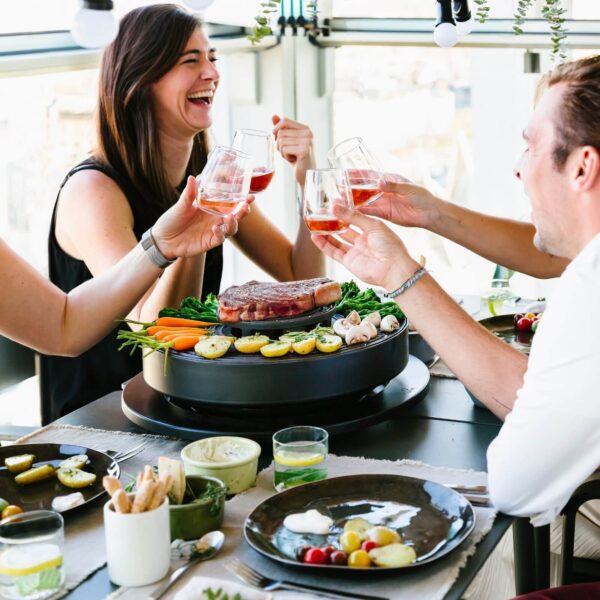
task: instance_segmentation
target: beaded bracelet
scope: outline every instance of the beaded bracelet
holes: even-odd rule
[[[391,292],[383,294],[384,297],[391,299],[395,298],[403,293],[415,284],[421,277],[427,273],[427,269],[423,266],[421,267],[410,277],[398,288]]]

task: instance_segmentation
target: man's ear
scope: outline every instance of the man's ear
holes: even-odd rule
[[[600,152],[593,146],[582,146],[575,152],[573,157],[574,161],[571,167],[575,171],[574,175],[573,184],[577,192],[587,192],[600,183]]]

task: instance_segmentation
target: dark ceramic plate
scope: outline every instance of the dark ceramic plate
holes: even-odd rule
[[[352,568],[343,566],[303,564],[295,559],[295,549],[302,544],[321,545],[328,543],[337,547],[345,522],[354,517],[363,517],[374,525],[384,525],[397,530],[406,544],[413,546],[417,555],[416,563],[407,567],[365,569],[360,572],[394,571],[431,562],[447,554],[463,542],[474,529],[475,517],[471,504],[458,493],[440,484],[416,478],[394,475],[358,475],[333,478],[292,488],[269,498],[255,508],[246,520],[244,530],[245,537],[250,546],[263,555],[278,562],[301,568],[331,569],[357,572]],[[283,519],[290,513],[304,512],[310,509],[315,509],[333,519],[334,524],[328,536],[292,533],[283,526]]]
[[[514,348],[527,355],[529,354],[534,333],[528,332],[522,332],[517,330],[514,321],[514,315],[508,314],[486,318],[479,321],[486,329],[510,345]]]
[[[111,457],[98,451],[75,445],[43,443],[44,444],[24,444],[0,447],[0,496],[11,504],[16,504],[26,511],[41,509],[51,510],[52,501],[54,497],[79,491],[83,494],[85,502],[82,506],[96,499],[105,493],[102,483],[102,477],[107,474],[118,477],[120,472],[119,466]],[[88,461],[83,470],[96,474],[96,481],[90,486],[84,488],[74,489],[65,487],[54,477],[38,482],[26,485],[19,485],[14,481],[15,475],[9,472],[4,465],[4,459],[21,454],[34,454],[36,458],[33,467],[49,463],[57,467],[63,460],[75,455],[84,454],[88,455]],[[60,514],[76,510],[81,507],[76,507]]]

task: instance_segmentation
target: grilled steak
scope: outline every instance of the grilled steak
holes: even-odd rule
[[[223,322],[233,322],[259,320],[294,316],[310,311],[316,307],[329,305],[340,299],[342,295],[340,284],[327,278],[316,278],[312,279],[283,283],[270,283],[251,281],[239,286],[231,286],[219,295],[219,319]]]

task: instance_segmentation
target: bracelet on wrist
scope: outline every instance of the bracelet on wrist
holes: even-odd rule
[[[155,265],[160,268],[163,269],[173,263],[177,259],[169,259],[165,257],[158,247],[152,233],[150,227],[142,236],[140,243],[146,254]]]
[[[424,275],[428,272],[426,268],[422,266],[412,275],[398,288],[390,292],[383,294],[384,298],[392,299],[397,297],[403,293],[411,287]]]

